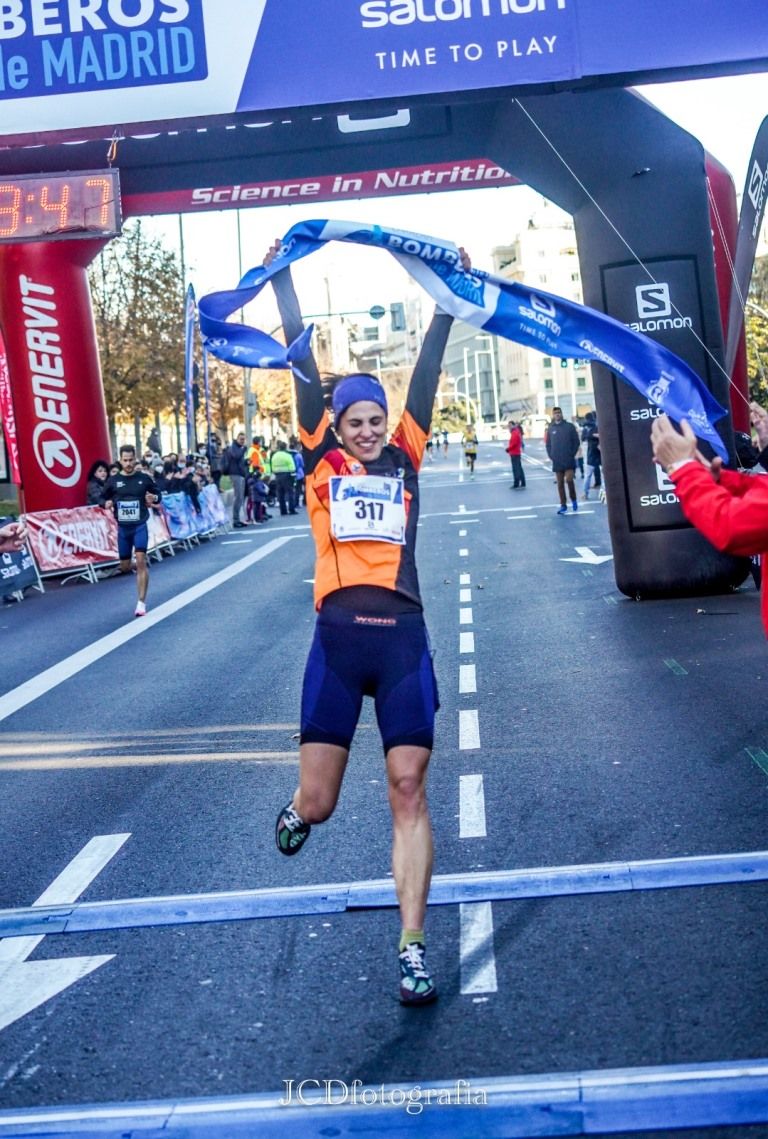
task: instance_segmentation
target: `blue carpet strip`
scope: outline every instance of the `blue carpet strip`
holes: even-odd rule
[[[348,1139],[381,1135],[392,1139],[521,1139],[532,1136],[559,1136],[768,1123],[768,1059],[750,1061],[437,1082],[422,1085],[390,1084],[371,1087],[311,1081],[281,1092],[223,1098],[0,1111],[0,1139],[47,1136],[62,1139],[99,1136],[109,1139],[283,1139],[289,1134],[306,1139]]]
[[[269,918],[396,907],[397,901],[392,878],[362,882],[141,898],[0,910],[0,937],[38,935]],[[768,880],[768,851],[723,855],[435,876],[429,896],[429,905],[445,905],[469,902],[513,900],[527,898],[757,882]]]

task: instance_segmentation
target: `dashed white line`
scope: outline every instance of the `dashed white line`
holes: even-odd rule
[[[482,774],[469,774],[460,776],[460,838],[487,837],[483,779]]]
[[[462,557],[468,557],[470,551],[466,548],[461,548],[459,551],[459,556]]]
[[[474,750],[480,748],[480,737],[478,711],[474,709],[462,709],[459,713],[459,750]]]
[[[474,632],[460,632],[460,648],[459,650],[461,654],[470,654],[475,652]]]
[[[459,694],[468,694],[477,692],[476,669],[475,664],[461,664],[459,667]]]
[[[464,530],[460,530],[458,533],[460,537],[466,537],[468,531]]]
[[[461,573],[459,579],[459,585],[469,585],[471,582],[471,578],[470,574],[466,573]]]
[[[470,588],[460,588],[460,594],[459,599],[461,603],[471,602],[472,598],[472,592]]]
[[[459,614],[459,623],[462,625],[471,625],[473,622],[473,616],[472,607],[461,608]]]
[[[470,994],[496,992],[498,988],[495,963],[493,940],[493,920],[491,902],[481,902],[479,903],[464,903],[460,905],[460,955],[461,989],[462,994]]]

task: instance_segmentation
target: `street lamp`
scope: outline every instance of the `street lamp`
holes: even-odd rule
[[[454,384],[454,400],[458,403],[459,395],[458,386],[460,382],[464,381],[465,385],[465,392],[463,393],[465,404],[465,420],[467,424],[471,424],[470,406],[471,404],[476,421],[478,418],[478,410],[468,393],[468,382],[470,373],[465,372],[464,374],[458,377],[448,376],[448,379]]]

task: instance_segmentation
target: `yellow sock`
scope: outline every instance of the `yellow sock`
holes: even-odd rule
[[[409,943],[418,942],[425,945],[425,937],[423,929],[418,930],[408,929],[402,929],[398,952],[402,952]]]

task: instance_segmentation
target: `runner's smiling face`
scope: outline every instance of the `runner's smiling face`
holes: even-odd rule
[[[378,459],[386,442],[387,428],[387,417],[382,407],[374,401],[359,401],[349,405],[335,425],[343,446],[347,452],[364,463]]]

